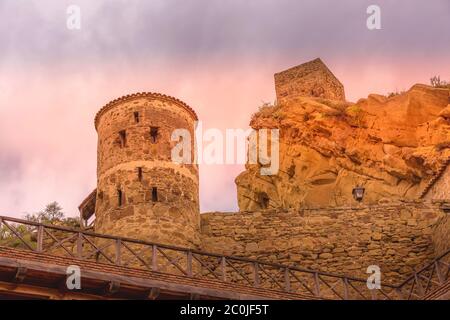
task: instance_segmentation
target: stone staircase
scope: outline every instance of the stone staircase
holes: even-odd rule
[[[440,178],[442,176],[446,169],[450,164],[450,157],[448,157],[446,161],[442,163],[438,171],[427,184],[421,193],[419,198],[421,199],[424,198],[429,191],[432,187]]]

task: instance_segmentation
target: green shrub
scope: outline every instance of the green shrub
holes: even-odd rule
[[[258,112],[252,114],[251,119],[253,120],[257,117],[261,117],[259,116],[265,117],[270,115],[274,112],[279,109],[279,107],[276,103],[263,102],[258,108]]]
[[[79,218],[65,217],[62,209],[57,202],[53,202],[48,204],[45,209],[36,213],[25,215],[24,219],[28,221],[69,227],[74,228],[80,228],[80,222]],[[0,228],[0,246],[26,248],[22,241],[8,228],[3,225]],[[35,231],[35,227],[14,223],[9,223],[22,238],[32,247],[36,246],[36,241],[34,231]]]
[[[387,98],[390,98],[401,95],[407,92],[403,90],[401,91],[396,90],[395,92],[390,92],[387,94]]]
[[[345,114],[352,115],[357,115],[361,113],[362,111],[361,107],[357,105],[353,105],[348,107],[347,107],[345,111],[347,113]]]

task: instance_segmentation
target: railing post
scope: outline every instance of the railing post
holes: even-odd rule
[[[223,255],[223,257],[221,257],[221,269],[222,275],[222,279],[225,283],[227,281],[226,270],[226,259]]]
[[[377,296],[376,291],[378,289],[369,289],[371,297],[371,300],[377,300]]]
[[[256,262],[253,263],[254,275],[254,285],[255,287],[259,287],[260,283],[259,272],[259,264]]]
[[[418,277],[416,272],[415,271],[414,276],[415,280],[417,289],[418,289],[419,296],[421,297],[425,294],[424,289],[422,286],[422,284],[420,282],[419,277]]]
[[[153,244],[152,247],[152,271],[157,271],[158,267],[157,269],[157,245]]]
[[[189,249],[189,251],[187,251],[187,274],[190,278],[191,277],[193,276],[192,267],[192,253]]]
[[[115,246],[116,255],[115,256],[116,259],[115,260],[116,265],[121,265],[121,248],[122,244],[121,243],[121,239],[116,239]]]
[[[286,292],[290,292],[290,285],[289,268],[285,268],[284,274],[285,290]]]
[[[38,226],[37,237],[37,252],[42,252],[43,250],[43,243],[44,231],[44,227],[41,225]]]
[[[83,238],[83,234],[80,232],[78,232],[77,245],[77,257],[81,259],[82,257]]]
[[[320,289],[319,280],[319,276],[317,272],[315,272],[314,275],[315,292],[315,293],[318,298],[320,295]]]
[[[343,280],[344,292],[344,300],[348,300],[349,299],[348,294],[348,280],[346,277],[341,280]]]

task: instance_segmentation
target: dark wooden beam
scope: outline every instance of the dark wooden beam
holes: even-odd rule
[[[189,295],[189,299],[192,300],[198,300],[200,299],[200,295],[195,293],[190,293]]]
[[[85,300],[90,299],[92,300],[109,299],[104,297],[95,295],[69,291],[63,294],[56,289],[16,283],[9,283],[0,281],[0,295],[8,293],[10,294],[14,294],[18,297],[27,297],[34,296],[34,298],[43,299],[54,299],[58,300],[65,299],[71,299],[69,300],[78,299]]]
[[[80,291],[81,290],[72,289],[74,290],[69,290],[67,286],[67,275],[65,275],[61,277],[61,278],[57,283],[55,287],[60,293],[64,294],[68,292],[76,291]]]
[[[148,294],[148,299],[151,300],[156,300],[160,294],[160,288],[156,287],[152,287],[154,288],[151,288]]]
[[[62,278],[64,279],[59,280],[56,286],[57,290],[62,293],[66,292],[67,290],[68,292],[67,283],[66,284],[67,279],[66,278]]]
[[[26,276],[28,269],[25,267],[18,267],[13,279],[15,283],[22,283],[24,280]]]
[[[179,276],[154,273],[146,270],[142,276],[137,276],[131,273],[132,269],[126,271],[121,269],[122,274],[93,270],[89,268],[90,263],[86,262],[87,266],[83,266],[82,283],[103,281],[108,282],[116,281],[121,283],[121,285],[137,289],[140,288],[146,288],[149,293],[146,298],[153,299],[159,297],[159,289],[163,294],[182,293],[186,297],[190,293],[195,293],[204,297],[228,299],[250,299],[254,300],[268,298],[272,297],[265,290],[250,288],[245,288],[244,292],[240,291],[244,288],[230,283],[220,283],[220,287],[217,287],[217,281],[200,281],[197,279],[187,278]],[[66,273],[67,265],[81,263],[77,259],[67,257],[64,264],[55,261],[55,263],[40,262],[33,259],[21,259],[4,257],[0,250],[0,267],[11,267],[15,271],[19,262],[21,266],[26,266],[30,272],[33,271],[43,272],[55,276],[66,277]],[[30,257],[47,256],[46,254],[30,253]],[[300,295],[295,295],[287,294],[290,298],[302,296]],[[150,293],[151,288],[156,288]]]
[[[106,296],[111,296],[115,294],[119,291],[121,286],[120,287],[120,282],[116,281],[110,281],[106,286],[103,291],[103,295]]]

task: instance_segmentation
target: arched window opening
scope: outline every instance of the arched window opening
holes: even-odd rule
[[[138,180],[141,181],[142,181],[143,177],[143,172],[142,167],[138,167],[137,169],[138,173],[137,172],[138,176]]]

